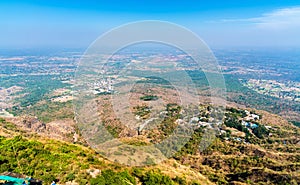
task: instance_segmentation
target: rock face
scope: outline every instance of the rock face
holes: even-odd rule
[[[45,123],[40,122],[37,118],[32,118],[26,117],[28,118],[24,118],[22,122],[22,125],[18,125],[20,126],[35,132],[40,133],[45,132],[47,128]]]
[[[74,181],[70,181],[65,183],[67,185],[78,185],[80,184]]]
[[[97,169],[88,169],[87,172],[89,174],[93,177],[91,178],[96,178],[97,176],[101,174],[101,170]]]
[[[74,141],[74,133],[76,133],[75,128],[75,124],[73,120],[69,119],[55,121],[48,123],[47,124],[40,121],[35,117],[27,116],[23,116],[25,117],[20,117],[8,118],[7,121],[14,123],[19,128],[27,132],[31,132],[36,133],[43,136],[55,139],[67,141],[72,142]]]

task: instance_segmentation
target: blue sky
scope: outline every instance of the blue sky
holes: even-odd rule
[[[212,47],[231,47],[246,46],[255,47],[266,46],[285,47],[300,46],[300,38],[298,33],[300,33],[300,3],[295,0],[234,0],[222,1],[210,0],[206,1],[182,0],[175,0],[171,1],[167,0],[152,0],[126,1],[112,0],[108,1],[74,0],[50,0],[46,1],[40,0],[1,0],[0,5],[0,48],[60,47],[86,47],[99,36],[103,33],[119,25],[134,21],[143,20],[159,20],[170,21],[184,26],[198,34],[205,41]]]

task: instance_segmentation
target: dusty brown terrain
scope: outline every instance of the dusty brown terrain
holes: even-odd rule
[[[1,88],[0,86],[0,109],[12,108],[10,107],[14,106],[14,104],[13,100],[18,97],[20,97],[20,95],[16,95],[14,94],[22,90],[24,88],[17,86],[11,86],[13,87],[5,88]]]
[[[15,124],[17,128],[23,130],[24,132],[35,133],[44,137],[46,137],[54,139],[66,141],[73,142],[73,138],[75,131],[75,124],[74,120],[67,119],[54,121],[46,124],[40,121],[35,117],[25,116],[21,116],[23,117],[6,118],[7,121]]]

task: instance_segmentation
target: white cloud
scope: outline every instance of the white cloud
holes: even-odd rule
[[[261,14],[261,16],[237,19],[226,19],[215,21],[209,21],[202,29],[199,33],[202,34],[209,44],[225,46],[231,45],[236,46],[258,46],[299,47],[300,45],[300,39],[299,35],[300,31],[300,6],[296,7],[278,9]]]
[[[273,29],[275,28],[282,29],[286,29],[291,28],[300,27],[300,7],[291,7],[293,8],[288,8],[278,9],[271,12],[266,13],[259,17],[248,18],[244,19],[226,19],[222,20],[222,22],[227,23],[250,23],[258,26],[262,28],[269,28]]]

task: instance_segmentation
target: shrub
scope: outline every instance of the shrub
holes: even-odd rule
[[[143,185],[155,185],[160,184],[167,185],[171,185],[175,184],[173,182],[170,178],[170,177],[160,174],[161,173],[151,172],[150,171],[145,174],[145,175],[141,180]]]

